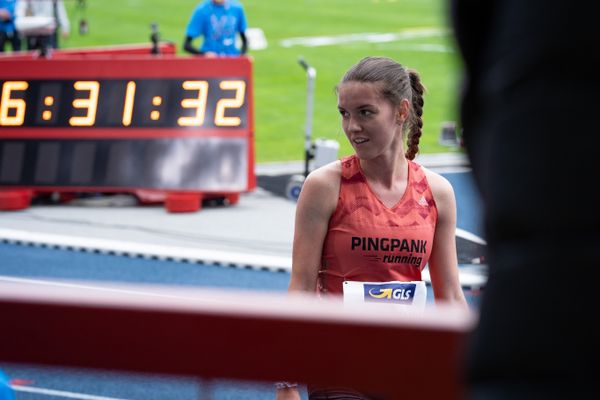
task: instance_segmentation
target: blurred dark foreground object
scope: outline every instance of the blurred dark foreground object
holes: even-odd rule
[[[597,152],[600,147],[597,118],[600,60],[597,25],[600,6],[597,1],[519,0],[496,1],[452,0],[452,21],[466,70],[465,84],[461,108],[464,141],[484,204],[490,275],[482,301],[480,324],[471,340],[467,376],[471,399],[580,398],[595,390],[595,371],[600,333],[597,326],[595,271],[600,263],[600,215],[590,194],[598,180]]]

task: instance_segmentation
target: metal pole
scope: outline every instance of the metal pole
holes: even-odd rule
[[[306,177],[309,172],[309,161],[312,157],[312,153],[311,149],[312,145],[312,136],[313,114],[314,92],[316,73],[316,69],[312,67],[301,57],[298,61],[300,65],[304,68],[307,74],[308,81],[307,82],[307,98],[305,124],[305,167],[304,176]]]

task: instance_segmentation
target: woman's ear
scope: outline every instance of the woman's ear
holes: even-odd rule
[[[401,124],[405,122],[408,119],[410,110],[410,104],[408,100],[406,99],[402,99],[397,109],[397,124]]]

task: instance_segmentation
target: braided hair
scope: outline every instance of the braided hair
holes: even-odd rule
[[[418,147],[422,133],[423,122],[422,118],[424,101],[423,96],[425,89],[421,82],[419,74],[414,70],[409,70],[390,58],[382,57],[365,57],[349,69],[343,77],[340,84],[353,81],[358,82],[380,83],[379,88],[383,97],[395,106],[399,105],[403,99],[408,99],[411,104],[408,121],[404,128],[404,132],[407,136],[407,148],[405,155],[409,160],[413,160],[419,151]]]

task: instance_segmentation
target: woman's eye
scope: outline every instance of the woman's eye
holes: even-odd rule
[[[361,110],[361,115],[365,116],[367,117],[372,115],[373,113],[372,111],[368,110]]]

